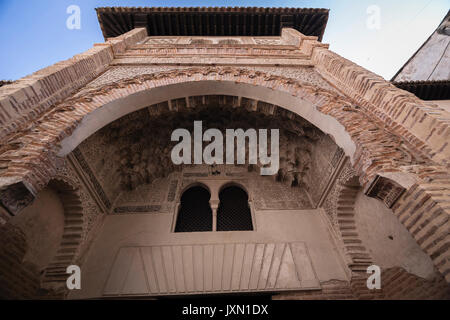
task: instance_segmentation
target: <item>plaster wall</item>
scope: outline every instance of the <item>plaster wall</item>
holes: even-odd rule
[[[11,223],[19,228],[26,234],[27,246],[27,250],[23,261],[33,263],[40,270],[45,268],[54,256],[60,244],[62,235],[64,230],[64,209],[58,194],[52,189],[47,187],[38,194],[34,202],[19,214],[11,219]]]
[[[402,267],[407,271],[423,278],[431,278],[435,273],[435,269],[429,256],[423,252],[406,228],[401,224],[396,216],[380,201],[376,199],[367,197],[360,191],[357,196],[355,204],[355,217],[360,237],[373,259],[373,262],[383,268],[398,267]]]
[[[148,214],[112,215],[107,216],[102,230],[92,246],[85,264],[81,267],[82,273],[82,290],[71,292],[69,298],[73,299],[98,297],[102,296],[107,279],[115,258],[120,248],[136,246],[181,245],[245,243],[263,243],[302,242],[306,245],[312,265],[317,278],[321,282],[332,280],[348,280],[341,258],[328,231],[322,216],[323,212],[319,210],[310,210],[256,211],[255,216],[257,227],[256,231],[199,232],[185,233],[172,233],[171,230],[173,218],[173,214],[162,213]]]

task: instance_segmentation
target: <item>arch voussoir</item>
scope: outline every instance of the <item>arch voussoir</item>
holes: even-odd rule
[[[441,178],[427,182],[417,183],[404,193],[393,207],[392,209],[394,213],[415,239],[419,245],[431,258],[438,269],[448,282],[450,282],[450,237],[449,233],[450,227],[450,195],[449,191],[450,181],[450,177],[442,177],[443,171],[435,169],[427,179],[432,179],[433,173]]]
[[[380,167],[373,164],[380,162],[373,154],[373,146],[377,146],[376,137],[373,132],[371,141],[364,141],[361,137],[361,129],[368,130],[374,130],[380,125],[364,115],[361,111],[353,109],[351,102],[332,92],[295,80],[241,68],[223,67],[206,67],[181,70],[175,70],[140,76],[80,93],[68,99],[36,121],[33,128],[22,132],[18,139],[26,142],[24,146],[8,154],[2,154],[0,158],[8,164],[8,168],[0,174],[5,177],[14,177],[27,181],[35,191],[41,189],[52,175],[52,163],[57,156],[57,150],[63,140],[71,136],[86,116],[105,105],[114,101],[118,101],[136,93],[165,86],[198,81],[230,81],[264,87],[274,91],[280,91],[307,100],[319,109],[323,113],[329,115],[338,121],[350,135],[358,149],[359,159],[367,165],[369,163],[378,170],[388,168],[395,171],[396,166],[385,162]],[[398,138],[379,128],[380,133],[394,148],[398,148],[399,142]],[[363,184],[367,183],[376,173],[362,171]],[[402,162],[403,153],[392,150],[391,158]],[[389,147],[384,144],[383,148]]]
[[[61,151],[66,140],[71,140],[72,146],[64,150],[65,154],[71,151],[86,137],[101,128],[101,112],[113,112],[110,121],[149,105],[119,107],[120,103],[125,104],[128,98],[151,92],[162,101],[168,100],[159,89],[168,88],[176,92],[177,86],[208,83],[216,86],[214,94],[227,94],[223,88],[227,86],[239,91],[237,84],[246,88],[264,88],[267,99],[271,102],[296,113],[333,136],[337,144],[341,146],[350,158],[364,190],[377,197],[379,189],[391,188],[393,192],[388,193],[386,203],[389,207],[396,203],[393,209],[402,222],[402,210],[409,211],[411,215],[418,210],[408,202],[413,201],[423,205],[433,204],[439,212],[423,210],[416,223],[403,222],[410,225],[409,229],[423,248],[432,255],[437,266],[449,282],[448,238],[430,231],[443,230],[448,226],[449,204],[449,179],[446,177],[430,181],[430,186],[425,186],[424,173],[439,175],[439,168],[431,168],[424,163],[433,163],[429,158],[424,158],[423,152],[411,146],[400,136],[389,131],[386,125],[378,119],[368,115],[364,109],[357,106],[352,100],[334,92],[294,79],[243,68],[231,67],[195,67],[142,75],[97,88],[86,89],[66,100],[38,119],[29,128],[8,137],[9,144],[16,147],[0,154],[0,160],[3,165],[0,172],[0,188],[7,189],[11,181],[22,181],[33,195],[45,186],[56,173],[56,163],[62,156]],[[415,177],[415,184],[398,182],[384,176],[394,177],[394,173],[405,174]],[[80,127],[93,119],[96,118],[90,132],[84,136],[79,131]],[[339,127],[342,135],[331,132],[329,127]],[[424,192],[412,200],[412,195],[417,188]],[[309,109],[302,108],[302,101],[309,103]],[[418,168],[424,168],[421,173],[414,172]],[[434,212],[433,219],[426,217]],[[416,168],[408,171],[407,166]],[[325,119],[332,122],[321,123]],[[441,188],[439,193],[434,188]]]
[[[77,183],[65,177],[57,175],[47,184],[59,192],[64,211],[64,229],[59,247],[55,255],[50,263],[46,268],[42,280],[43,284],[47,287],[62,285],[64,286],[67,278],[66,268],[74,262],[78,255],[82,243],[84,219],[83,214],[83,207],[79,191],[79,187]]]

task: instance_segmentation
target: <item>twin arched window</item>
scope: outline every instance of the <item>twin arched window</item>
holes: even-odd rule
[[[185,191],[182,195],[180,206],[175,228],[175,232],[188,232],[213,231],[213,216],[211,207],[209,202],[210,198],[210,194],[208,190],[201,186],[194,186]],[[248,195],[244,190],[236,186],[231,186],[223,188],[219,194],[220,202],[218,208],[216,225],[217,231],[236,231],[253,230],[252,218],[250,208],[248,202]]]

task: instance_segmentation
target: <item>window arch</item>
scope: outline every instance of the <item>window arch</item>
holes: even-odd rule
[[[212,211],[209,203],[210,197],[210,192],[205,188],[201,186],[193,186],[186,190],[181,196],[180,207],[175,228],[175,232],[189,232],[212,231]]]
[[[220,201],[217,213],[217,231],[236,231],[253,230],[253,226],[251,213],[248,201],[248,193],[239,187],[234,185],[223,188],[219,194]]]

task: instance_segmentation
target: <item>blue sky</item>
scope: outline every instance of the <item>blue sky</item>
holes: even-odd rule
[[[0,53],[0,79],[15,80],[54,63],[89,49],[95,43],[104,42],[94,8],[104,6],[244,6],[271,7],[300,7],[329,8],[331,11],[323,42],[330,44],[330,49],[387,79],[391,78],[395,73],[420,46],[436,28],[450,8],[450,0],[358,0],[272,1],[159,1],[146,1],[62,0],[0,0],[0,38],[2,42]],[[78,5],[81,10],[81,30],[69,30],[66,26],[66,21],[69,16],[65,11],[69,5]],[[379,29],[367,28],[367,21],[373,17],[373,11],[368,14],[367,9],[374,5],[380,9]]]

